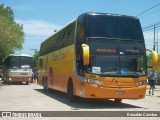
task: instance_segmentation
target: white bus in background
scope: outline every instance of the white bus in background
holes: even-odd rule
[[[32,56],[25,54],[12,54],[8,56],[7,56],[5,60],[4,59],[3,68],[3,78],[4,82],[26,82],[27,85],[31,82],[32,78]]]

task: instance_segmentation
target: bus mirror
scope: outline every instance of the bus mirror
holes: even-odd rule
[[[83,65],[88,65],[89,63],[89,58],[90,54],[89,50],[89,46],[85,44],[82,44],[83,56]]]
[[[152,68],[157,68],[158,62],[158,56],[157,52],[153,51],[154,50],[146,49],[151,52],[152,56]]]

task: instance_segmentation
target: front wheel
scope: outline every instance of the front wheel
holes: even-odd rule
[[[73,85],[72,80],[70,80],[68,81],[67,92],[67,96],[69,100],[69,101],[73,103],[74,102],[76,102],[76,96],[74,96],[74,92],[73,94],[74,90],[74,89]]]
[[[116,99],[114,100],[116,104],[117,102],[118,104],[122,103],[122,99]]]

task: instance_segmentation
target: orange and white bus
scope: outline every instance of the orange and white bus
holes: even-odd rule
[[[3,67],[3,78],[4,82],[9,82],[7,83],[16,82],[26,82],[27,85],[31,82],[32,78],[32,56],[31,56],[27,54],[12,54],[8,56],[7,56],[3,62],[4,62]]]
[[[124,99],[137,99],[144,98],[146,91],[147,69],[147,64],[145,43],[139,19],[135,17],[114,14],[100,13],[86,13],[79,16],[74,20],[43,42],[41,44],[40,50],[38,83],[43,86],[45,91],[52,89],[60,91],[67,93],[68,98],[71,102],[75,101],[77,97],[88,98],[100,98],[115,99],[116,102],[120,102]],[[157,52],[151,51],[153,55],[153,67],[155,68],[157,65],[158,56],[157,58]]]

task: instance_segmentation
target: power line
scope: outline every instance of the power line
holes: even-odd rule
[[[110,8],[114,6],[120,2],[120,0],[118,0],[112,1],[114,0],[110,1],[109,0],[107,1],[108,0],[105,1],[99,6],[95,9],[94,8],[94,12],[96,10],[105,8],[105,10]],[[108,5],[110,6],[107,6]]]
[[[156,25],[158,26],[155,25],[154,24],[153,26],[147,29],[143,29],[143,32],[146,32],[154,29],[154,27],[154,25],[156,29],[157,28],[160,28],[160,25]]]
[[[97,9],[99,9],[103,7],[106,3],[107,2],[109,1],[107,0],[104,1],[97,7],[92,11],[97,11]]]
[[[111,6],[108,6],[106,10],[111,8],[112,7],[116,5],[120,2],[122,1],[118,0],[117,1],[113,1],[110,5]]]
[[[143,14],[147,12],[160,5],[160,3],[159,3],[154,6],[148,9],[141,13],[137,15],[137,17],[142,15]]]
[[[153,23],[150,25],[145,26],[147,27],[143,27],[143,29],[147,29],[155,25],[156,25],[160,24],[160,21]]]
[[[155,22],[151,24],[144,27],[142,28],[144,29],[150,26],[152,26],[160,23],[160,21],[156,21],[158,22]]]
[[[149,36],[153,34],[153,31],[151,34],[151,32],[147,34],[144,34],[144,37]]]
[[[159,12],[160,9],[157,10],[149,13],[144,16],[139,17],[139,18],[143,18],[149,15],[153,14],[157,12]]]
[[[154,24],[146,26],[147,27],[142,28],[143,30],[148,29],[154,26],[155,25],[155,26],[160,24],[160,22],[158,23]]]

